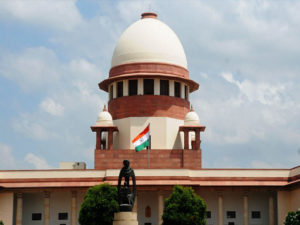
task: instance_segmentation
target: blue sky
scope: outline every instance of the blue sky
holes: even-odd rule
[[[93,168],[93,152],[95,144],[95,135],[90,130],[107,99],[107,95],[98,89],[97,83],[106,78],[110,67],[110,62],[115,44],[122,33],[128,26],[140,18],[140,14],[150,9],[158,14],[159,19],[169,25],[179,37],[185,49],[191,78],[200,84],[200,90],[191,94],[191,102],[201,121],[208,128],[202,136],[203,166],[211,168],[289,168],[300,165],[300,2],[291,0],[283,1],[207,1],[161,1],[155,0],[139,1],[135,0],[127,1],[23,0],[25,1],[0,0],[0,154],[0,169],[37,169],[58,168],[59,161],[86,161],[89,168]]]

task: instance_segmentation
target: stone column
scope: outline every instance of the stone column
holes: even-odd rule
[[[186,86],[186,98],[187,96],[186,100],[189,100],[189,86]]]
[[[154,79],[154,95],[160,95],[160,80],[158,79]]]
[[[159,192],[158,197],[158,225],[161,225],[162,223],[162,218],[164,206],[164,198],[161,192],[160,194]]]
[[[273,196],[270,196],[269,199],[269,225],[274,225],[274,200]]]
[[[123,83],[123,94],[124,96],[128,96],[128,92],[129,94],[128,89],[128,80],[124,80]]]
[[[184,149],[189,149],[189,131],[188,130],[184,130]]]
[[[200,148],[200,129],[196,129],[195,132],[195,150],[199,150]]]
[[[174,96],[174,92],[175,86],[174,88],[175,84],[174,80],[170,80],[169,83],[169,96]]]
[[[223,225],[223,196],[219,195],[218,198],[218,225]]]
[[[144,94],[144,90],[142,89],[144,89],[143,86],[143,80],[144,79],[140,78],[138,80],[137,95],[143,95]]]
[[[182,98],[184,99],[185,97],[185,87],[184,89],[185,84],[181,82],[180,83],[181,97]]]
[[[108,150],[112,150],[113,148],[113,132],[110,128],[108,131]]]
[[[22,225],[22,206],[23,204],[22,193],[18,192],[20,193],[17,193],[17,200],[16,215],[16,225]]]
[[[112,85],[113,87],[113,98],[114,100],[117,96],[117,85],[115,81]]]
[[[243,198],[243,223],[244,225],[248,225],[248,197],[246,194]]]
[[[50,192],[46,191],[44,193],[44,225],[50,225]]]
[[[76,225],[77,219],[77,193],[76,191],[72,191],[71,207],[71,225]]]
[[[101,135],[102,133],[101,129],[97,131],[96,134],[96,149],[101,149]]]

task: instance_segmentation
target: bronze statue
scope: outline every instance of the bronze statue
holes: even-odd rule
[[[136,183],[134,171],[131,167],[130,169],[130,164],[129,160],[124,160],[123,163],[124,166],[120,171],[118,182],[118,199],[120,207],[120,212],[132,211],[136,194]],[[132,189],[131,191],[129,183],[130,181],[130,176],[132,180]],[[124,176],[124,183],[125,184],[121,185],[122,179]]]

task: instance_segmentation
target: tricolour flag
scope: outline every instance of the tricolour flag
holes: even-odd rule
[[[150,137],[149,124],[145,129],[132,140],[133,146],[134,144],[135,149],[137,152],[143,149],[148,146],[149,146],[150,142]]]

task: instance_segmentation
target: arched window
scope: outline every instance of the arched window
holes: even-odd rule
[[[113,98],[113,84],[109,86],[109,100],[112,100]]]
[[[160,80],[160,95],[164,95],[169,96],[169,80]]]
[[[148,205],[145,209],[145,216],[146,218],[150,218],[151,216],[151,207],[149,206]]]
[[[137,95],[137,80],[129,80],[129,96]]]
[[[154,80],[152,79],[144,79],[144,95],[153,95],[154,93]]]
[[[121,82],[117,82],[117,97],[122,97],[123,95],[123,81],[119,81]]]
[[[179,82],[175,82],[174,87],[174,96],[180,98],[180,83]]]

